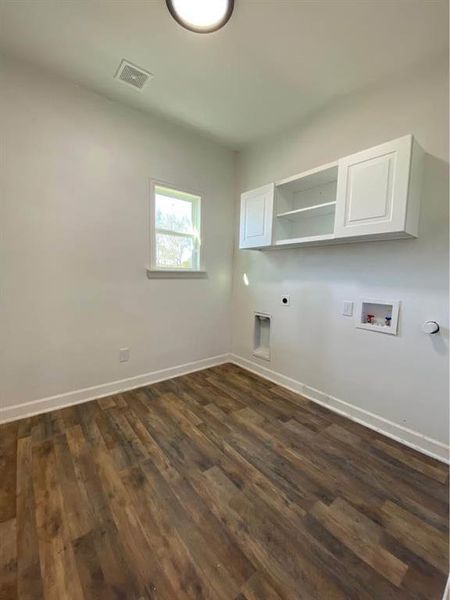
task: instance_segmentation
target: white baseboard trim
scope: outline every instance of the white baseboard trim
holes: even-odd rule
[[[86,388],[4,408],[0,412],[0,424],[28,417],[133,389],[228,362],[232,362],[277,384],[299,394],[348,418],[442,462],[449,463],[449,446],[389,420],[332,396],[296,380],[281,374],[257,363],[234,354],[224,354],[199,360],[96,386]]]
[[[301,395],[333,411],[414,449],[447,464],[449,463],[449,446],[389,420],[325,393],[305,384],[270,369],[257,363],[234,354],[230,354],[229,361],[277,384]]]
[[[57,395],[7,407],[0,409],[0,424],[28,417],[92,400],[159,382],[168,379],[228,362],[229,354],[220,355],[187,363],[173,367],[163,369],[132,377]]]
[[[449,600],[450,596],[450,575],[448,579],[447,578],[447,583],[445,588],[442,600]]]

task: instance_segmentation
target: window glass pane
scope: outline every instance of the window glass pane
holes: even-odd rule
[[[193,238],[185,236],[164,234],[156,232],[156,262],[158,268],[178,268],[195,269],[199,267],[196,260],[197,253],[195,247],[195,243]]]
[[[156,188],[155,193],[155,215],[156,227],[160,229],[165,229],[175,231],[182,233],[194,233],[195,224],[193,217],[193,202],[188,200],[174,197],[164,192],[164,188]]]

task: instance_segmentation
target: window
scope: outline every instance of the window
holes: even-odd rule
[[[201,227],[201,196],[166,186],[162,184],[152,183],[152,226],[151,271],[182,272],[201,272],[201,259],[200,255],[201,245],[200,235]]]

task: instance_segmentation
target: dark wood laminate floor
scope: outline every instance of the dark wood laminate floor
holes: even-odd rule
[[[0,503],[0,598],[5,599],[162,599],[166,600],[395,599],[441,600],[448,568],[448,472],[446,467],[233,365],[223,365],[155,385],[1,426]]]

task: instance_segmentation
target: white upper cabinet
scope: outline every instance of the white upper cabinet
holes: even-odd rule
[[[241,194],[240,230],[240,248],[260,248],[272,245],[272,231],[274,188],[274,184],[269,184],[256,189]]]
[[[411,134],[351,155],[332,163],[327,164],[245,193],[241,194],[240,237],[240,248],[290,247],[412,237],[418,236],[423,158],[423,151]]]
[[[363,237],[368,238],[373,237],[379,239],[397,237],[417,236],[420,193],[420,167],[422,151],[411,135],[409,135],[343,158],[339,160],[334,234],[338,238]]]

